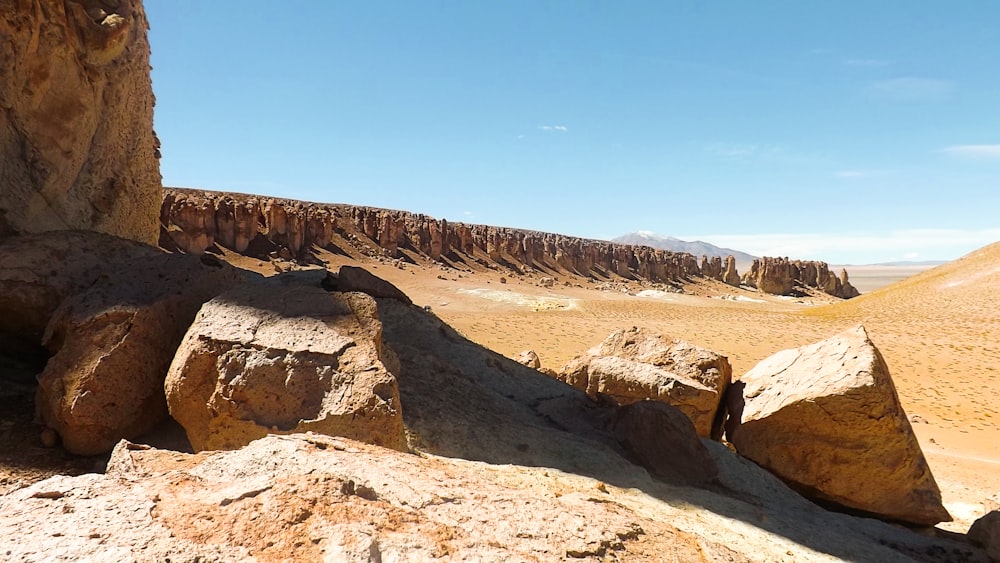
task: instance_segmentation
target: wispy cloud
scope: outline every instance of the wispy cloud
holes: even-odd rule
[[[946,100],[952,97],[958,88],[953,82],[945,80],[916,77],[902,77],[874,82],[868,87],[868,93],[875,98],[893,101],[912,102],[938,102]]]
[[[981,144],[979,145],[959,145],[947,147],[940,151],[944,153],[956,157],[970,159],[1000,159],[1000,144]]]
[[[889,66],[891,61],[879,59],[848,59],[843,61],[843,66],[867,68],[879,68]]]
[[[768,158],[787,153],[786,149],[779,145],[765,144],[714,143],[705,145],[705,150],[717,156],[729,158]]]
[[[681,235],[682,240],[704,240],[723,247],[734,248],[760,256],[785,256],[795,259],[816,259],[836,263],[871,263],[904,259],[915,254],[933,259],[951,259],[956,258],[975,249],[1000,240],[1000,228],[978,230],[948,229],[913,229],[884,232],[830,233],[785,233],[717,235]]]
[[[869,178],[888,175],[893,173],[895,171],[889,170],[854,169],[847,170],[841,170],[836,172],[837,177],[848,179],[858,179]]]
[[[538,130],[548,131],[568,132],[568,127],[561,125],[542,125],[538,126]]]

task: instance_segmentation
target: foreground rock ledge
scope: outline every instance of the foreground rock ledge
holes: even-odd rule
[[[738,452],[778,475],[806,496],[886,518],[918,525],[931,525],[952,519],[942,504],[940,492],[903,410],[883,358],[860,325],[819,343],[781,352],[765,359],[732,386],[728,398],[727,436]]]
[[[304,285],[300,276],[287,276],[235,288],[205,304],[184,338],[167,375],[165,390],[170,414],[183,426],[194,449],[235,449],[269,433],[311,431],[348,437],[396,449],[406,449],[397,381],[382,362],[381,327],[373,298],[361,293],[328,293],[318,286]]]

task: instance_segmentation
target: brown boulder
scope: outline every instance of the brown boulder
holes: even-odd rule
[[[719,436],[720,424],[717,420],[720,402],[731,379],[731,367],[726,357],[677,339],[672,340],[637,328],[615,331],[599,345],[574,359],[561,370],[558,379],[586,392],[591,397],[608,396],[621,406],[648,399],[660,401],[677,407],[692,420],[699,436]]]
[[[66,449],[76,454],[93,455],[108,451],[122,438],[134,438],[148,431],[166,416],[163,382],[177,346],[203,303],[232,286],[245,280],[244,272],[216,261],[183,255],[159,254],[118,264],[119,272],[99,279],[89,288],[65,300],[56,311],[46,330],[43,343],[53,355],[38,378],[36,408],[43,422],[59,434]]]
[[[931,525],[951,519],[943,506],[939,490],[901,406],[885,362],[861,325],[818,343],[780,352],[764,360],[733,385],[728,395],[727,437],[739,453],[768,469],[808,497],[886,518],[921,525]]]
[[[727,284],[735,287],[739,287],[741,283],[741,279],[737,269],[736,262],[734,256],[730,255],[726,257],[725,267],[722,276],[722,281]]]
[[[188,332],[171,365],[165,384],[169,412],[184,428],[195,450],[239,448],[270,433],[287,433],[305,431],[344,436],[400,450],[406,449],[397,381],[382,362],[381,329],[372,297],[359,293],[328,293],[317,286],[304,285],[294,277],[238,287],[205,304]]]
[[[532,350],[525,350],[518,355],[516,361],[521,364],[536,370],[541,368],[541,363],[537,354]]]
[[[56,0],[37,0],[33,2],[4,2],[0,14],[0,120],[0,233],[25,233],[70,229],[94,230],[148,243],[156,242],[161,183],[158,161],[158,142],[153,132],[153,95],[149,71],[148,23],[140,0],[124,0],[105,3]]]
[[[691,421],[678,408],[656,401],[641,401],[618,408],[612,420],[612,430],[621,445],[635,462],[645,468],[655,477],[671,483],[697,486],[711,483],[716,480],[719,471],[714,459],[699,438]]]

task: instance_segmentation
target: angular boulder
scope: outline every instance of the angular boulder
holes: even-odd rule
[[[293,278],[237,287],[204,305],[175,356],[164,386],[171,416],[183,426],[195,450],[236,449],[268,434],[309,431],[352,438],[399,450],[406,450],[397,381],[382,362],[381,327],[373,298],[361,293],[328,293],[318,286],[304,285]]]
[[[148,23],[140,0],[36,0],[32,2],[0,2],[0,134],[0,239],[5,235],[69,229],[95,230],[155,245],[162,188],[158,159],[158,142],[153,131],[153,97],[149,64]]]
[[[678,408],[656,401],[640,401],[617,409],[611,423],[611,428],[616,438],[632,460],[649,471],[651,475],[670,483],[697,486],[705,485],[715,481],[719,472],[716,462],[698,436],[692,423]]]
[[[572,360],[562,369],[557,378],[585,392],[594,399],[605,395],[619,405],[625,405],[649,399],[663,402],[678,408],[692,421],[699,436],[720,436],[721,422],[718,418],[720,404],[731,379],[731,367],[726,357],[677,339],[672,340],[642,329],[633,328],[614,332],[601,344]]]
[[[232,286],[245,281],[246,273],[214,259],[162,253],[117,264],[119,272],[99,277],[89,288],[64,300],[54,314],[45,331],[43,343],[53,355],[38,378],[36,408],[43,423],[58,432],[67,451],[81,455],[93,455],[109,451],[122,438],[135,438],[150,430],[166,417],[163,383],[175,351],[202,304]]]
[[[529,349],[521,352],[516,359],[517,362],[528,367],[536,370],[541,368],[541,364],[540,359],[535,351]]]
[[[889,519],[919,525],[931,525],[952,519],[943,506],[939,490],[896,393],[887,365],[861,325],[823,341],[796,349],[782,351],[766,359],[734,383],[727,396],[728,420],[726,427],[727,438],[740,453],[781,478],[809,498]]]

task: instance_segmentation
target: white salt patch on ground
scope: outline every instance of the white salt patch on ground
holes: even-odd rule
[[[576,300],[567,298],[543,296],[534,296],[508,290],[495,290],[482,288],[474,289],[458,289],[457,293],[472,295],[497,302],[529,307],[535,310],[571,309],[576,307]]]
[[[712,298],[717,299],[725,300],[746,302],[759,303],[766,303],[766,300],[758,299],[753,298],[741,295],[724,295],[720,296],[712,296]]]
[[[643,290],[636,293],[636,297],[647,298],[654,298],[669,301],[676,301],[676,299],[672,297],[670,293],[664,291],[656,290]]]

